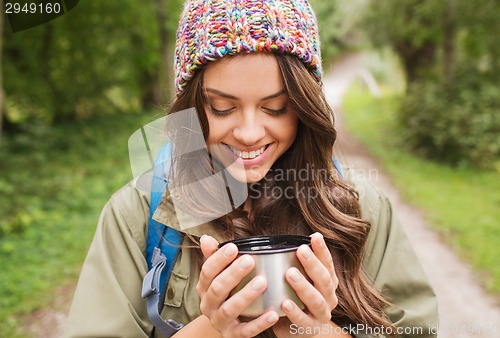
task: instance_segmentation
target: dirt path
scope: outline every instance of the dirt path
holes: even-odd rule
[[[439,338],[500,337],[500,309],[491,296],[487,295],[479,285],[477,278],[468,266],[459,260],[455,255],[428,226],[424,215],[417,209],[406,203],[392,184],[389,178],[381,169],[377,162],[358,141],[344,130],[340,111],[343,95],[359,72],[362,67],[362,58],[358,55],[351,55],[344,58],[334,65],[325,82],[326,93],[329,100],[336,112],[336,121],[340,129],[339,142],[337,146],[337,151],[349,165],[363,173],[369,173],[368,177],[390,198],[421,261],[438,296],[440,319]]]
[[[56,338],[62,336],[63,331],[72,298],[76,285],[72,283],[61,285],[54,293],[54,296],[52,301],[47,307],[34,312],[25,319],[25,330],[29,337],[44,338]]]
[[[442,243],[438,236],[430,230],[422,213],[402,200],[397,190],[392,184],[375,159],[371,157],[364,147],[342,128],[342,115],[337,113],[336,118],[340,131],[337,152],[341,154],[341,159],[352,167],[365,173],[370,173],[369,178],[386,193],[393,203],[423,265],[435,289],[439,299],[441,324],[439,330],[439,338],[467,338],[474,337],[489,338],[500,337],[500,309],[486,293],[482,290],[469,267],[460,261],[448,247]],[[41,338],[55,338],[61,336],[75,285],[64,285],[55,294],[54,300],[48,308],[35,312],[26,319],[26,327],[31,336]],[[325,79],[325,91],[336,112],[340,112],[342,97],[354,78],[364,73],[359,71],[362,66],[362,59],[357,55],[352,55],[341,60],[333,66],[332,71]]]

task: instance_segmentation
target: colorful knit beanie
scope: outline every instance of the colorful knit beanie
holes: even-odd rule
[[[184,9],[181,16],[177,33],[174,65],[176,93],[179,95],[200,66],[228,55],[264,51],[296,55],[314,73],[317,80],[321,83],[321,67],[320,44],[315,14],[307,0],[187,0],[184,5]]]

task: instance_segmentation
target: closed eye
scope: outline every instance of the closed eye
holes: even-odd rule
[[[225,110],[221,110],[217,109],[214,107],[210,105],[209,107],[211,112],[215,115],[220,116],[224,116],[230,114],[234,108],[227,109]]]
[[[280,109],[276,110],[266,108],[262,108],[264,109],[271,115],[280,115],[286,113],[287,109],[287,106],[284,107]]]

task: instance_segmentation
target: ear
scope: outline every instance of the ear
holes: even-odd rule
[[[203,235],[200,239],[200,245],[203,255],[207,258],[217,251],[219,242],[212,237],[207,235]]]

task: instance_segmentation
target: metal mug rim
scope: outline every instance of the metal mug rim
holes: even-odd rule
[[[229,243],[235,244],[238,248],[239,255],[244,254],[256,255],[269,254],[274,254],[288,252],[297,250],[299,246],[304,244],[310,246],[310,242],[311,238],[309,236],[281,234],[276,234],[274,235],[260,235],[241,238],[220,243],[218,247],[219,249]],[[258,247],[262,247],[264,246],[272,246],[268,249],[258,249]],[[254,249],[250,248],[253,246],[257,248]],[[276,249],[271,247],[276,245]],[[283,247],[283,245],[287,245],[287,247]]]

